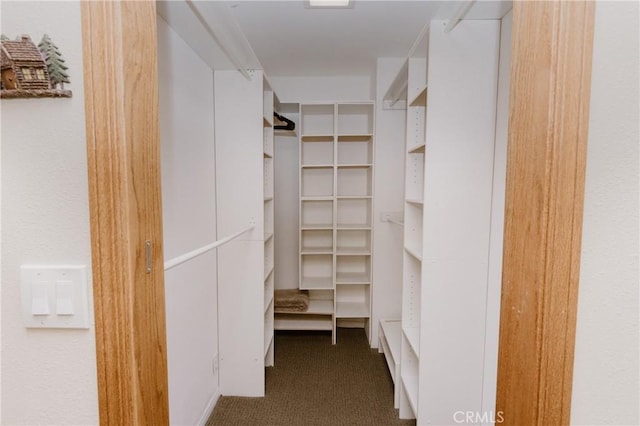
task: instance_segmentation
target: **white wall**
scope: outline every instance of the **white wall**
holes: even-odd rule
[[[639,27],[637,2],[597,2],[596,7],[589,132],[581,265],[571,421],[574,425],[587,424],[636,425],[640,423],[639,408],[639,294],[638,253],[639,137]]]
[[[378,58],[377,61],[375,167],[374,186],[375,190],[373,220],[374,225],[373,242],[373,274],[372,323],[371,343],[374,348],[378,345],[378,328],[380,319],[401,319],[402,287],[403,228],[389,222],[381,222],[381,213],[394,213],[394,218],[401,221],[404,208],[404,176],[406,116],[406,110],[383,110],[383,97],[404,61],[404,58]]]
[[[370,76],[345,76],[323,77],[278,77],[270,76],[269,80],[274,90],[277,94],[281,102],[312,102],[323,101],[327,102],[348,101],[367,101],[373,99],[371,80]]]
[[[197,55],[162,19],[158,18],[159,103],[160,107],[160,139],[161,145],[164,253],[165,261],[216,241],[215,163],[214,148],[213,71]],[[212,251],[167,272],[165,276],[166,313],[170,418],[172,424],[195,424],[202,418],[206,419],[217,397],[218,377],[213,371],[212,362],[218,351],[217,314],[217,274],[216,252]]]
[[[299,194],[298,190],[299,184],[299,136],[284,132],[274,131],[274,153],[275,216],[274,220],[275,232],[274,236],[275,248],[275,288],[280,289],[293,289],[299,287],[299,230],[298,223],[299,201]],[[299,122],[299,114],[285,113],[283,115],[296,123],[296,130]]]
[[[27,32],[37,45],[44,33],[49,34],[64,56],[72,83],[68,86],[73,92],[72,99],[14,99],[1,101],[2,113],[2,245],[2,424],[98,424],[94,321],[88,330],[58,329],[27,329],[23,327],[20,308],[19,269],[21,264],[84,264],[90,272],[90,246],[87,170],[84,111],[80,2],[10,2],[2,1],[2,32],[11,38]]]

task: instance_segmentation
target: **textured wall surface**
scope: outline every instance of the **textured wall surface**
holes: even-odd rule
[[[84,264],[90,269],[90,248],[87,171],[85,135],[80,2],[1,2],[2,19],[2,33],[12,38],[24,33],[29,34],[37,45],[44,33],[49,34],[66,59],[70,77],[73,99],[22,99],[2,100],[2,356],[2,424],[97,424],[98,418],[94,326],[87,330],[25,329],[22,324],[19,286],[20,280],[19,269],[22,264]]]
[[[596,13],[584,218],[571,423],[577,425],[596,424],[627,425],[640,423],[639,410],[639,291],[638,256],[639,132],[638,79],[639,61],[638,2],[597,2]]]

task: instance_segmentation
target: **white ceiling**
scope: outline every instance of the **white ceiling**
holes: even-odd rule
[[[373,75],[377,57],[406,57],[424,26],[433,19],[447,20],[468,1],[418,0],[355,0],[352,8],[343,9],[331,8],[326,9],[308,8],[305,0],[171,0],[157,2],[159,15],[215,70],[263,68],[270,77],[299,76]],[[464,19],[500,19],[511,7],[511,1],[477,0]]]
[[[304,0],[274,1],[270,0],[264,1],[237,0],[228,2],[241,28],[268,75],[273,76],[320,76],[343,75],[369,75],[373,73],[377,57],[406,57],[424,25],[432,19],[448,19],[465,1],[445,1],[355,0],[352,8],[342,9],[335,8],[323,9],[306,7]],[[500,19],[511,7],[511,2],[499,1],[477,1],[466,15],[468,19]]]
[[[231,1],[232,11],[249,42],[268,75],[273,76],[320,76],[343,75],[369,75],[375,69],[376,57],[405,57],[425,24],[433,17],[440,4],[432,1],[374,1],[356,0],[352,9],[314,9],[306,7],[304,1]]]

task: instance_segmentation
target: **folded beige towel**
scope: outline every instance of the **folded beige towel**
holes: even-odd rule
[[[290,290],[276,290],[274,293],[274,310],[277,312],[306,312],[309,304],[309,298],[308,291],[295,289]]]

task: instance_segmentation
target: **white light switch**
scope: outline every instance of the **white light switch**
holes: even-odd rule
[[[21,269],[21,291],[23,318],[24,326],[30,328],[89,328],[89,309],[87,271],[85,266],[39,266],[23,265]]]
[[[47,315],[50,313],[49,304],[49,294],[48,296],[49,284],[45,281],[33,281],[31,287],[31,314],[36,316],[43,315]]]
[[[73,315],[74,313],[73,286],[73,282],[71,281],[60,280],[56,282],[56,315]]]

